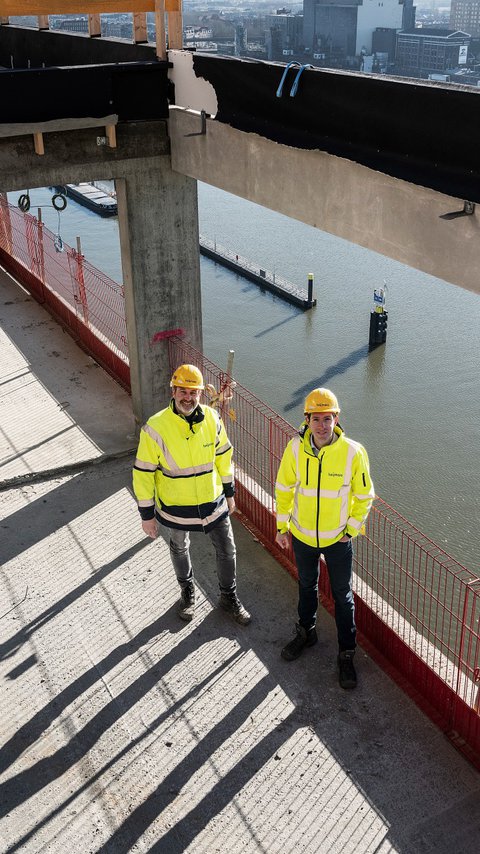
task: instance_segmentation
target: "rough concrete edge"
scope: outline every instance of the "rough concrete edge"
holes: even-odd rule
[[[0,482],[0,492],[20,486],[45,480],[58,476],[66,475],[87,468],[107,463],[136,454],[136,447],[113,453],[103,454],[97,457],[79,461],[54,468],[16,476]]]

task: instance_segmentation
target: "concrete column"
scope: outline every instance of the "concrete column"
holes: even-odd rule
[[[198,349],[202,350],[202,334],[197,184],[196,180],[172,171],[169,156],[136,160],[134,169],[129,169],[126,177],[116,180],[119,225],[124,285],[133,410],[137,422],[140,426],[147,417],[166,405],[169,399],[170,368],[168,362],[168,338],[161,338],[162,334],[178,328],[185,329],[185,339]]]

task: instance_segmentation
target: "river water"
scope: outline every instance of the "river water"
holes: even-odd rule
[[[209,238],[306,288],[307,273],[314,273],[317,307],[305,313],[203,257],[201,261],[204,343],[205,354],[216,363],[225,366],[228,350],[235,350],[234,377],[296,426],[301,422],[303,400],[309,389],[326,384],[337,394],[342,410],[340,422],[349,436],[363,443],[368,450],[377,494],[469,569],[480,574],[476,537],[480,522],[479,480],[480,476],[480,300],[479,296],[209,186],[199,184],[200,231]],[[122,281],[117,219],[104,219],[71,201],[60,217],[60,233],[65,242],[74,245],[79,234],[86,258],[117,281]],[[388,333],[386,345],[368,353],[368,329],[374,289],[387,283]],[[49,206],[50,190],[31,190],[32,213],[43,204],[43,220],[52,231],[58,231],[58,215]],[[18,194],[10,193],[9,200],[16,204]]]

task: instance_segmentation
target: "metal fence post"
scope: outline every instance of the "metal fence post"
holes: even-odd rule
[[[85,286],[83,261],[85,261],[81,251],[81,241],[79,236],[77,236],[76,241],[77,241],[76,262],[76,271],[80,300],[82,307],[84,323],[88,326],[89,324],[89,316],[87,298]]]

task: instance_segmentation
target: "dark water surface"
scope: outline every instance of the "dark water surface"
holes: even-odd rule
[[[234,376],[294,425],[301,422],[304,394],[317,385],[329,385],[339,398],[342,409],[341,422],[348,434],[367,446],[377,493],[459,561],[480,574],[476,540],[480,524],[479,480],[480,476],[480,297],[462,289],[206,185],[199,185],[200,231],[206,236],[305,287],[308,272],[314,273],[317,307],[305,313],[203,257],[201,261],[205,354],[215,362],[225,366],[229,348],[235,350]],[[60,220],[62,239],[75,246],[76,234],[81,236],[83,251],[88,260],[118,281],[122,280],[117,219],[104,219],[70,201]],[[388,336],[387,345],[368,353],[368,325],[374,290],[387,282]],[[32,208],[49,202],[51,194],[47,189],[31,191]],[[45,224],[56,233],[59,216],[48,206],[42,211]],[[16,203],[18,194],[9,194],[9,201]]]

